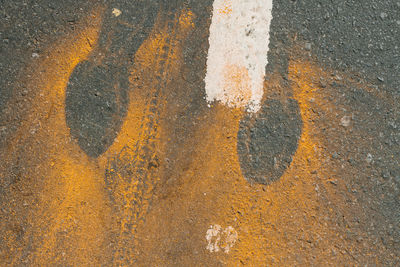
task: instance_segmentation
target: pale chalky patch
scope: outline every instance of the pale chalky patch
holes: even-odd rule
[[[232,226],[228,226],[227,228],[223,229],[220,225],[216,224],[210,226],[206,233],[206,238],[207,244],[206,249],[207,249],[211,252],[217,252],[222,251],[226,253],[229,253],[230,249],[233,247],[237,240],[238,236],[237,232],[236,231]]]
[[[272,19],[272,0],[215,0],[213,4],[213,12],[209,40],[209,48],[207,62],[207,71],[205,79],[206,98],[208,102],[219,101],[231,107],[246,107],[248,111],[255,112],[259,110],[261,101],[263,94],[263,85],[265,73],[265,68],[268,62],[267,54],[268,52],[270,23]]]

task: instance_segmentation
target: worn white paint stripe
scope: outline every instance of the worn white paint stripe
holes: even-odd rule
[[[259,110],[261,101],[263,94],[263,84],[265,73],[265,68],[268,62],[267,54],[268,50],[270,25],[272,18],[272,0],[215,0],[213,4],[213,14],[210,29],[208,58],[207,59],[207,71],[205,81],[207,102],[219,101],[231,107],[246,107],[248,111],[255,112]]]

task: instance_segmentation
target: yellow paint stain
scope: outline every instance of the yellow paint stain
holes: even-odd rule
[[[194,16],[193,12],[189,10],[184,10],[186,11],[181,12],[181,14],[178,20],[179,20],[180,31],[181,30],[193,29],[194,27],[194,21],[193,23]]]
[[[218,11],[219,14],[224,15],[228,15],[232,13],[232,5],[230,0],[225,0],[227,1],[224,1],[222,8],[221,7]]]
[[[189,30],[194,28],[193,18],[194,14],[190,10],[182,11],[178,19],[177,25],[173,32],[168,32],[168,27],[164,25],[158,25],[151,37],[144,41],[144,42],[137,52],[134,59],[136,65],[131,69],[130,81],[132,89],[129,96],[130,102],[128,109],[127,116],[119,133],[113,144],[104,155],[100,157],[100,162],[104,168],[108,157],[118,153],[126,146],[134,147],[136,143],[142,143],[149,136],[141,134],[150,129],[144,129],[142,125],[148,125],[149,121],[153,116],[150,111],[151,108],[150,101],[155,100],[153,95],[156,93],[157,87],[164,86],[160,82],[165,76],[172,77],[177,74],[178,69],[174,66],[174,62],[182,55],[179,54],[181,47],[180,40],[187,35]],[[160,106],[165,105],[163,98],[159,97],[158,101]],[[165,66],[172,69],[166,70]],[[158,125],[154,125],[155,130]]]
[[[86,59],[96,44],[100,26],[101,16],[101,10],[96,10],[85,22],[87,26],[55,44],[41,57],[43,61],[36,63],[35,67],[27,75],[27,86],[36,88],[36,93],[29,113],[14,137],[14,142],[20,146],[25,143],[29,146],[24,148],[26,154],[21,156],[29,161],[35,162],[35,158],[43,160],[21,175],[22,180],[29,178],[37,189],[37,206],[33,207],[27,216],[27,221],[30,226],[25,235],[30,241],[30,249],[32,253],[25,260],[34,265],[45,266],[61,264],[62,265],[88,266],[99,262],[105,249],[103,245],[106,230],[108,211],[104,198],[102,173],[98,166],[83,153],[76,142],[69,135],[69,130],[65,121],[65,92],[70,75],[78,63]],[[21,152],[11,147],[7,154],[13,157]]]
[[[223,98],[227,99],[227,103],[231,106],[236,107],[245,107],[249,102],[251,98],[252,94],[250,82],[251,82],[247,68],[242,66],[234,65],[227,65],[224,69],[224,94],[225,94]]]
[[[30,227],[25,234],[33,251],[26,263],[39,266],[63,265],[68,266],[128,265],[145,266],[219,266],[277,266],[298,264],[299,253],[318,245],[317,259],[329,258],[332,246],[343,242],[330,223],[321,219],[331,210],[325,211],[314,184],[328,180],[333,171],[323,165],[322,140],[317,136],[316,111],[335,112],[335,106],[324,97],[324,92],[316,88],[316,81],[329,75],[311,62],[291,61],[289,68],[289,79],[292,83],[293,97],[298,102],[303,123],[302,134],[291,165],[279,180],[267,186],[249,183],[242,175],[236,148],[239,125],[244,110],[217,105],[202,111],[200,123],[194,129],[193,140],[180,149],[193,149],[192,159],[187,167],[178,165],[168,181],[158,162],[165,158],[168,136],[166,118],[178,114],[179,108],[167,108],[173,78],[179,76],[183,63],[182,54],[183,42],[194,27],[193,14],[187,9],[175,17],[175,27],[171,32],[163,21],[155,26],[155,30],[136,53],[130,79],[132,89],[129,94],[130,102],[125,120],[120,132],[109,150],[96,160],[88,158],[71,137],[65,122],[65,91],[70,75],[78,63],[86,59],[96,44],[101,17],[96,13],[90,20],[90,26],[68,39],[56,44],[43,56],[44,60],[29,75],[27,84],[39,90],[31,110],[8,149],[9,160],[15,160],[21,152],[14,148],[24,144],[28,145],[26,158],[43,160],[22,175],[39,181],[38,202],[27,215]],[[207,249],[206,232],[212,224],[236,230],[237,240],[228,252],[210,253]],[[233,66],[227,74],[239,88],[246,87],[247,74],[239,67]],[[18,239],[12,234],[11,230],[6,239],[11,250],[18,250]],[[347,262],[347,255],[337,255],[337,263]],[[21,263],[16,256],[13,265]],[[188,156],[183,153],[177,158]],[[318,176],[312,173],[317,170]]]
[[[106,232],[107,208],[104,197],[102,173],[98,166],[83,153],[76,142],[71,139],[65,120],[65,92],[70,75],[77,64],[87,58],[97,40],[100,23],[100,17],[98,12],[91,20],[91,25],[76,36],[66,41],[49,53],[48,59],[41,64],[46,71],[44,77],[40,79],[43,84],[39,85],[47,101],[51,102],[53,110],[46,124],[41,127],[44,135],[39,138],[48,142],[47,148],[48,160],[42,164],[47,165],[48,171],[43,174],[47,177],[40,201],[41,205],[35,215],[44,220],[39,228],[43,229],[41,236],[42,240],[35,254],[34,262],[41,265],[52,263],[66,263],[76,265],[92,265],[102,258],[104,237],[103,233]]]
[[[147,217],[146,224],[141,227],[138,236],[141,245],[139,249],[140,255],[138,263],[144,266],[151,264],[160,265],[169,265],[174,264],[186,266],[199,262],[203,265],[250,266],[290,265],[297,263],[296,254],[300,247],[314,242],[329,249],[319,251],[321,259],[329,257],[330,249],[335,242],[341,242],[338,236],[329,224],[320,222],[319,218],[327,215],[330,211],[325,211],[315,187],[315,183],[328,179],[332,172],[322,164],[322,142],[314,133],[317,126],[313,121],[315,117],[314,109],[329,110],[332,106],[324,100],[323,94],[317,94],[312,80],[322,75],[318,68],[310,65],[291,62],[289,76],[293,84],[293,98],[298,100],[303,127],[297,150],[289,168],[279,180],[267,186],[249,183],[242,175],[236,148],[239,122],[243,114],[243,110],[228,108],[218,104],[206,113],[194,136],[195,144],[195,152],[190,166],[184,171],[176,174],[175,183],[162,185],[165,197],[158,197]],[[237,230],[237,241],[227,254],[220,251],[211,253],[207,248],[206,232],[211,225],[222,225]],[[319,177],[312,173],[317,170]],[[312,98],[314,107],[309,103]],[[338,261],[345,259],[343,255]],[[175,255],[171,259],[168,255]]]
[[[296,264],[296,253],[304,244],[318,242],[319,246],[332,247],[335,242],[340,242],[336,233],[329,224],[322,224],[318,218],[325,216],[330,212],[323,211],[324,207],[321,203],[315,184],[328,179],[333,172],[323,166],[323,152],[320,148],[325,146],[315,133],[318,126],[314,122],[316,118],[315,110],[332,111],[333,105],[325,100],[323,93],[318,92],[314,81],[327,74],[310,62],[300,63],[292,61],[289,67],[289,78],[292,82],[293,98],[298,102],[303,123],[302,133],[290,167],[278,181],[268,186],[255,185],[250,187],[244,183],[244,179],[237,179],[234,192],[231,197],[230,209],[232,213],[236,210],[238,214],[224,214],[230,220],[225,223],[232,224],[238,231],[239,241],[233,249],[228,261],[228,265],[242,264],[252,266]],[[329,256],[330,250],[326,249],[323,253],[315,256],[321,258]],[[314,174],[318,170],[318,176]]]
[[[155,129],[146,129],[142,126],[147,125],[154,116],[151,112],[151,101],[156,100],[154,95],[158,87],[163,87],[163,84],[159,84],[161,79],[165,78],[165,76],[172,77],[177,74],[178,69],[174,65],[180,55],[179,53],[181,48],[180,40],[186,36],[187,30],[194,27],[193,21],[193,14],[190,10],[181,14],[179,20],[180,27],[176,27],[175,32],[169,33],[166,25],[159,25],[149,39],[146,39],[135,55],[135,64],[131,71],[130,80],[132,90],[129,95],[130,103],[126,117],[119,133],[112,145],[105,154],[101,156],[99,160],[104,168],[109,157],[122,151],[125,146],[133,147],[138,143],[142,143],[148,138],[148,134],[142,134],[147,131],[156,130],[158,126],[156,123],[153,127]],[[165,105],[163,97],[158,97],[158,101],[157,105],[161,106]]]
[[[135,63],[131,70],[130,80],[132,89],[130,93],[130,103],[124,123],[118,135],[113,144],[109,149],[99,160],[101,167],[107,170],[106,179],[110,180],[108,187],[113,203],[114,223],[113,230],[116,236],[116,241],[114,246],[113,265],[118,266],[133,265],[137,256],[136,251],[140,245],[135,239],[137,227],[144,221],[153,197],[154,189],[160,179],[160,174],[157,169],[159,162],[162,158],[165,142],[160,142],[163,131],[162,122],[167,106],[166,98],[168,94],[167,88],[170,77],[176,77],[179,73],[178,59],[182,56],[182,42],[194,27],[193,14],[190,10],[184,10],[174,19],[175,26],[172,31],[168,30],[168,21],[164,21],[157,25],[148,39],[144,42],[135,55]]]
[[[181,57],[181,42],[193,28],[193,13],[188,10],[182,12],[175,20],[176,26],[172,32],[162,23],[151,37],[146,40],[135,56],[135,62],[130,79],[133,89],[130,93],[130,103],[127,116],[120,132],[112,146],[97,160],[91,159],[80,149],[77,143],[70,135],[65,120],[65,92],[70,75],[79,62],[85,61],[96,44],[101,20],[98,12],[88,19],[88,27],[68,39],[56,44],[43,55],[44,60],[27,75],[27,85],[38,88],[30,112],[15,135],[6,155],[10,155],[10,161],[21,153],[17,147],[23,144],[35,144],[30,148],[25,150],[30,154],[23,157],[44,159],[27,171],[24,176],[32,176],[36,187],[38,203],[27,215],[30,227],[24,236],[29,240],[30,253],[24,261],[36,265],[62,265],[85,266],[100,265],[106,262],[116,265],[130,264],[134,263],[136,243],[134,234],[136,228],[146,214],[152,197],[153,189],[160,177],[151,171],[156,156],[160,154],[163,147],[159,140],[161,129],[159,122],[165,108],[165,82],[168,77],[178,75],[180,70],[176,65],[177,58]],[[109,189],[104,182],[104,174],[108,171],[114,172],[116,175],[110,203]],[[119,155],[122,163],[120,170],[107,170],[109,160]],[[14,236],[10,234],[8,247],[19,249]],[[143,171],[149,172],[145,181],[139,181],[137,175]],[[21,260],[22,249],[14,254],[14,264]],[[121,173],[125,170],[132,172],[128,176]],[[140,161],[146,163],[143,170]],[[136,160],[135,166],[129,166]]]
[[[294,86],[294,98],[298,101],[303,124],[302,133],[290,167],[278,181],[268,186],[255,185],[251,187],[246,186],[241,179],[235,187],[240,188],[231,198],[234,199],[232,207],[239,212],[240,216],[235,216],[236,221],[239,225],[239,241],[229,261],[233,264],[244,263],[245,265],[260,266],[265,264],[271,265],[288,262],[286,258],[292,242],[285,236],[292,236],[294,229],[302,228],[304,232],[313,231],[313,222],[305,223],[306,217],[296,222],[293,218],[302,214],[308,218],[313,218],[316,214],[315,210],[318,204],[318,200],[312,183],[315,178],[310,174],[315,170],[320,171],[321,167],[319,157],[318,145],[320,141],[311,135],[313,129],[311,108],[308,104],[308,100],[314,97],[313,89],[303,75],[299,77],[295,76],[296,66],[291,65],[290,72],[290,79],[298,83],[298,86]]]
[[[217,104],[214,108],[207,110],[202,124],[197,128],[196,133],[193,137],[196,141],[192,163],[183,171],[176,172],[171,178],[174,182],[169,181],[163,184],[161,189],[162,195],[153,202],[151,210],[146,218],[146,223],[138,229],[138,237],[140,241],[138,265],[143,266],[153,265],[162,266],[176,265],[181,266],[189,266],[199,264],[207,266],[214,266],[216,254],[212,255],[215,259],[209,259],[209,252],[206,248],[206,232],[210,226],[215,224],[231,226],[226,222],[224,214],[228,207],[230,201],[231,179],[241,178],[234,160],[236,153],[235,146],[231,146],[229,138],[233,138],[238,125],[231,123],[240,120],[241,110],[228,108]],[[167,255],[174,255],[170,259]],[[190,251],[194,253],[185,253]]]

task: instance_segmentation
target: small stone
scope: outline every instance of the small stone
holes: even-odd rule
[[[334,185],[337,185],[337,181],[335,180],[330,180],[329,182]]]
[[[388,16],[387,13],[383,12],[380,14],[380,16],[383,20],[384,19]]]
[[[377,78],[380,82],[384,82],[384,78],[382,77],[377,77]]]
[[[345,117],[341,118],[341,125],[345,127],[348,127],[349,126],[351,121],[351,117],[349,116],[343,116]]]
[[[308,51],[312,50],[311,49],[311,43],[306,43],[305,45],[305,49]]]
[[[381,175],[383,179],[387,180],[390,176],[390,173],[387,171],[383,171]]]
[[[367,163],[371,163],[373,159],[373,156],[369,153],[368,153],[366,159],[366,161]]]
[[[39,58],[39,54],[37,53],[32,53],[32,58]]]
[[[113,8],[112,13],[115,17],[117,17],[121,15],[122,13],[119,9],[115,8]]]
[[[334,152],[332,155],[333,160],[334,159],[337,159],[339,156],[337,152]]]
[[[341,76],[337,75],[335,75],[335,79],[338,81],[341,81],[343,78]]]

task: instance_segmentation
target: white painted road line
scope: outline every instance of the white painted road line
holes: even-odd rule
[[[267,54],[269,47],[269,37],[270,25],[272,18],[272,0],[215,0],[213,4],[213,12],[209,40],[209,48],[207,62],[207,71],[205,79],[206,98],[208,102],[219,101],[231,107],[246,107],[249,112],[256,112],[259,110],[261,101],[263,94],[263,85],[265,73],[265,68],[268,62]]]

